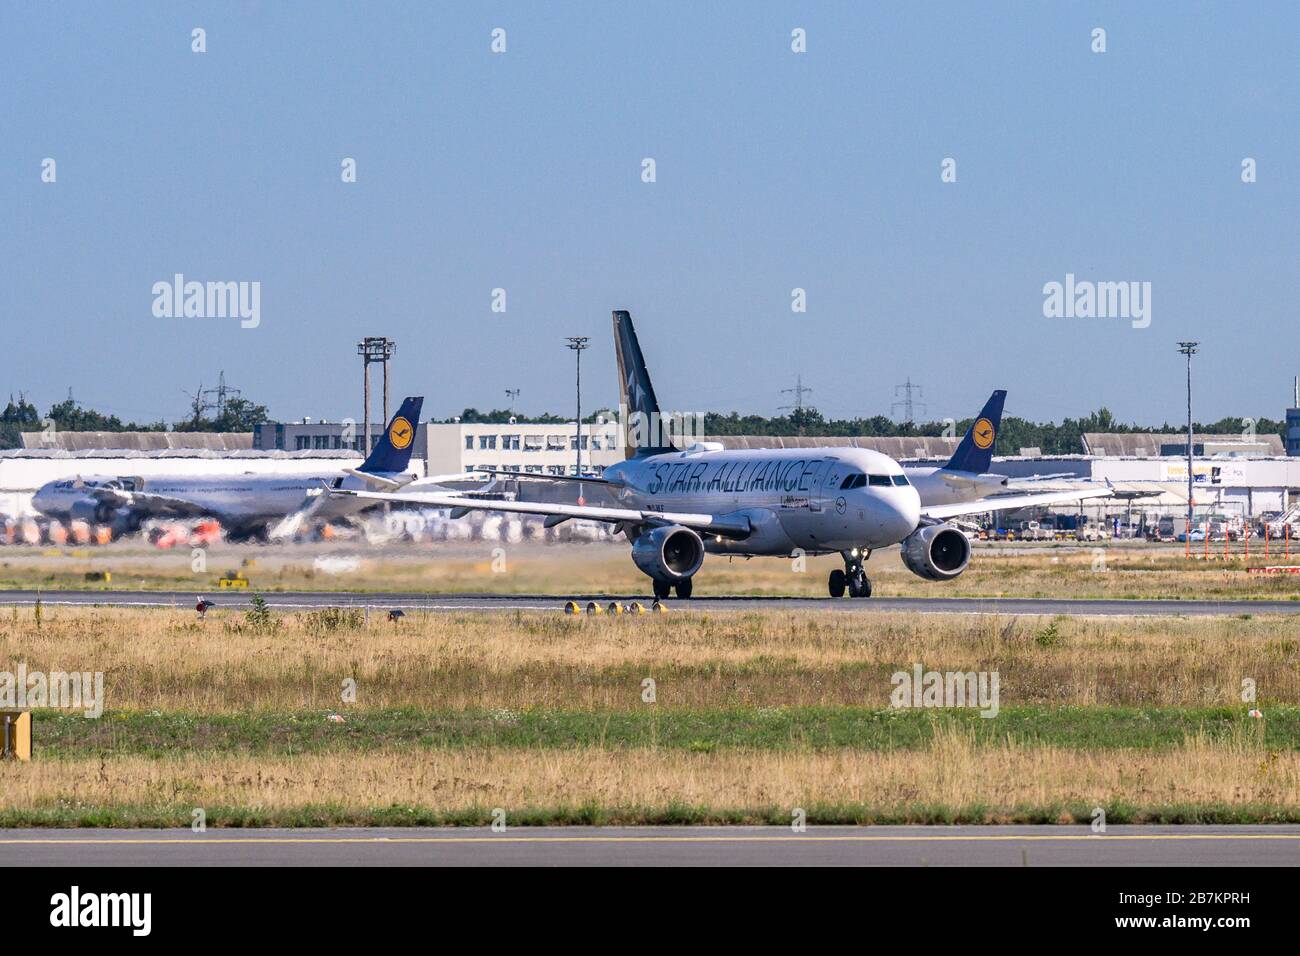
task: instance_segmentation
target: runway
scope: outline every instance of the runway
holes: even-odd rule
[[[884,612],[1019,615],[1140,616],[1176,615],[1221,616],[1272,614],[1300,615],[1300,601],[1256,600],[1220,601],[1030,598],[875,597],[864,600],[819,598],[735,597],[696,597],[686,601],[670,599],[663,603],[670,609],[714,612],[767,610],[860,613]],[[258,592],[270,606],[288,611],[333,606],[363,607],[386,611],[393,608],[431,612],[456,612],[529,610],[562,612],[566,601],[575,600],[584,607],[589,600],[605,606],[612,601],[652,603],[647,595],[500,595],[355,592],[341,591]],[[0,590],[0,605],[32,605],[39,599],[45,606],[90,605],[194,608],[197,593],[190,591],[72,590]],[[250,593],[209,592],[204,595],[219,606],[246,608]]]
[[[1101,835],[1084,826],[963,827],[810,827],[802,834],[783,827],[509,828],[498,834],[486,829],[400,829],[209,830],[198,834],[185,830],[0,830],[0,866],[433,866],[748,866],[1213,866],[1292,866],[1300,864],[1300,826],[1187,827],[1111,826]]]

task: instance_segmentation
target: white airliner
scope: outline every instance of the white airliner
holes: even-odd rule
[[[617,506],[470,499],[434,492],[341,489],[331,494],[365,500],[452,508],[454,518],[476,509],[547,516],[547,526],[575,518],[609,522],[631,542],[633,562],[652,579],[655,597],[662,598],[675,589],[678,597],[688,598],[706,553],[752,556],[841,553],[845,569],[831,572],[828,585],[830,596],[870,597],[871,587],[862,564],[874,550],[901,543],[904,564],[921,577],[938,581],[954,579],[966,569],[972,551],[965,535],[944,520],[970,514],[1109,495],[1108,489],[1008,496],[968,503],[923,506],[917,492],[896,460],[872,450],[842,447],[725,451],[717,443],[700,443],[679,451],[661,429],[670,420],[661,414],[629,313],[615,310],[613,320],[620,384],[627,413],[623,423],[626,460],[605,468],[599,478],[549,476],[545,480],[605,485]]]
[[[214,475],[135,477],[81,476],[46,483],[33,496],[33,507],[46,517],[111,525],[120,533],[133,533],[148,518],[187,518],[210,517],[219,520],[231,540],[292,536],[306,519],[336,519],[354,514],[376,503],[330,497],[324,493],[325,488],[383,489],[394,490],[409,484],[416,476],[403,473],[409,464],[423,399],[419,396],[405,399],[364,463],[357,469],[325,470],[313,475]]]

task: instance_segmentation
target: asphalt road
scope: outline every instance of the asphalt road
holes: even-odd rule
[[[934,597],[875,597],[864,600],[819,598],[703,597],[682,601],[673,599],[663,602],[671,609],[710,611],[791,610],[830,610],[844,612],[901,611],[911,613],[983,613],[1005,615],[1189,615],[1300,614],[1300,601],[1241,600],[1223,601],[1088,599],[956,598]],[[332,606],[368,607],[383,610],[395,608],[433,612],[511,610],[562,611],[567,598],[553,595],[492,595],[338,592],[259,592],[269,605],[286,610]],[[0,605],[32,605],[38,598],[46,605],[89,605],[194,607],[198,595],[190,591],[62,590],[39,592],[32,590],[0,590]],[[209,591],[205,596],[219,606],[246,607],[250,594]],[[576,595],[571,597],[584,606],[590,599],[604,606],[613,600],[638,601],[647,606],[653,601],[647,596]]]
[[[209,830],[199,835],[186,830],[0,830],[0,866],[266,866],[289,865],[383,866],[594,865],[602,866],[841,865],[872,866],[1292,866],[1300,864],[1300,826],[1184,827],[1110,826],[1104,834],[1093,834],[1088,827],[811,827],[801,834],[774,827],[510,828],[501,833],[462,829]]]

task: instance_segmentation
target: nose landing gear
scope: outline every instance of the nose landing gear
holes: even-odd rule
[[[867,598],[871,596],[872,590],[871,584],[865,573],[863,562],[869,557],[870,551],[858,551],[842,552],[845,565],[845,570],[835,569],[830,574],[828,584],[829,595],[833,598],[843,597],[846,592],[851,598]]]

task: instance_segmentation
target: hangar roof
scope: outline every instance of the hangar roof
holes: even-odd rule
[[[48,435],[43,432],[22,432],[22,449],[59,449],[63,451],[97,451],[101,449],[113,449],[125,451],[162,451],[172,449],[201,449],[215,451],[235,451],[252,448],[252,432],[56,432]]]
[[[358,452],[347,450],[305,450],[299,451],[240,449],[229,451],[188,448],[138,450],[118,448],[106,449],[71,450],[54,447],[0,450],[0,460],[100,460],[123,459],[156,460],[169,459],[248,460],[359,459]]]
[[[65,431],[57,430],[47,437],[44,432],[22,432],[21,437],[24,449],[58,449],[67,451],[112,450],[146,451],[185,449],[196,449],[229,452],[252,448],[253,432],[197,432],[157,431],[139,432]]]
[[[1185,433],[1082,433],[1084,454],[1109,456],[1160,457],[1162,445],[1182,444],[1185,451]],[[1258,434],[1249,439],[1239,433],[1229,434],[1201,434],[1193,432],[1194,444],[1233,446],[1229,449],[1262,456],[1284,456],[1286,452],[1280,436],[1276,434]]]
[[[949,458],[955,450],[960,438],[921,437],[781,436],[725,435],[704,437],[703,441],[721,443],[725,449],[760,449],[826,447],[854,447],[878,451],[896,459],[907,458]]]

